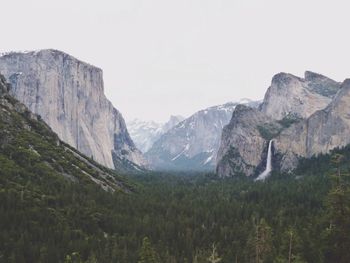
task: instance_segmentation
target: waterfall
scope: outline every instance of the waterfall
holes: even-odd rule
[[[269,141],[269,142],[267,158],[266,163],[266,167],[264,171],[255,179],[256,181],[259,180],[265,180],[269,175],[272,169],[272,140]]]

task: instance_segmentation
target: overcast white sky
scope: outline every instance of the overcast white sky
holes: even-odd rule
[[[245,97],[256,99],[262,98],[274,74],[283,71],[302,76],[305,69],[322,73],[340,81],[350,76],[350,1],[331,0],[327,1],[317,0],[127,0],[12,0],[1,2],[1,13],[0,17],[1,31],[0,51],[53,48],[62,50],[103,69],[106,95],[123,114],[127,121],[137,117],[146,120],[165,121],[172,113],[188,116],[198,110],[210,106],[236,100]]]

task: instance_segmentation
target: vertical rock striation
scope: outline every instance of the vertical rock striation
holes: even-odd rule
[[[266,92],[263,103],[261,105],[260,110],[274,119],[279,120],[289,115],[300,118],[306,118],[316,111],[325,108],[330,102],[335,93],[338,91],[341,84],[336,82],[321,75],[307,71],[304,79],[295,76],[291,74],[284,73],[280,73],[274,76],[272,80],[271,85]]]
[[[222,134],[221,141],[217,156],[217,160],[216,173],[223,177],[238,175],[250,175],[255,174],[256,168],[262,163],[265,147],[266,149],[268,143],[266,139],[262,136],[259,128],[267,124],[272,122],[272,118],[260,112],[259,110],[242,105],[238,105],[234,111],[230,123],[224,127]]]
[[[257,107],[259,103],[245,99],[239,102],[232,102],[204,109],[197,112],[188,118],[179,123],[159,138],[145,155],[152,167],[156,169],[165,170],[215,170],[215,162],[218,149],[220,144],[220,140],[223,127],[231,120],[232,113],[237,105],[241,103]]]
[[[0,71],[8,80],[11,84],[12,88],[9,93],[23,103],[33,112],[41,116],[44,121],[55,131],[62,140],[74,147],[89,157],[110,168],[122,169],[128,166],[142,167],[145,163],[140,152],[136,148],[128,133],[124,120],[121,114],[104,95],[102,70],[79,60],[65,53],[55,50],[43,50],[34,52],[11,53],[0,56]]]
[[[266,93],[263,102],[257,110],[241,107],[237,107],[230,122],[224,129],[217,159],[217,172],[220,177],[242,174],[249,176],[257,174],[265,160],[269,140],[274,139],[274,150],[276,154],[273,161],[281,170],[289,170],[296,166],[300,157],[310,157],[315,154],[324,153],[336,147],[350,143],[346,134],[350,129],[347,120],[347,110],[350,106],[350,100],[345,99],[346,89],[346,82],[342,84],[319,74],[307,71],[303,79],[287,73],[279,73],[273,77],[271,84]]]
[[[339,92],[337,93],[332,101],[325,109],[317,111],[308,118],[290,127],[282,132],[275,140],[275,150],[282,156],[281,165],[281,170],[290,170],[294,168],[300,157],[309,158],[315,155],[323,153],[327,153],[333,149],[339,147],[344,147],[350,143],[350,138],[349,134],[350,130],[350,79],[344,81]]]

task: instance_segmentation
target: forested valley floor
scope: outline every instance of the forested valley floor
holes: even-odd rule
[[[58,175],[39,173],[21,160],[11,159],[0,153],[0,262],[99,262],[142,263],[151,262],[228,262],[350,262],[350,196],[349,187],[350,147],[308,160],[303,160],[294,174],[273,173],[264,183],[245,178],[217,179],[214,174],[185,174],[153,173],[129,176],[129,183],[133,189],[131,193],[118,192],[112,193],[106,192],[93,183],[82,182],[74,183]]]

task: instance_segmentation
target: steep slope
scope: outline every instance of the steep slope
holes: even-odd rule
[[[281,156],[280,165],[282,170],[294,169],[300,157],[309,158],[315,155],[320,154],[328,153],[332,150],[339,147],[344,147],[350,143],[350,139],[349,135],[350,129],[350,79],[346,79],[342,85],[340,90],[329,105],[324,109],[316,112],[307,119],[292,126],[281,133],[275,140],[275,150],[277,154]]]
[[[174,127],[179,123],[185,119],[183,116],[177,115],[171,115],[169,119],[165,124],[164,122],[162,129],[163,129],[163,133],[165,133]]]
[[[221,176],[244,175],[249,175],[254,174],[266,155],[265,150],[268,142],[261,133],[261,127],[270,126],[272,130],[278,130],[281,126],[277,124],[273,125],[272,119],[258,110],[242,105],[238,105],[234,111],[230,123],[224,127],[222,134],[221,141],[217,156],[217,168],[216,172]]]
[[[127,123],[128,130],[132,139],[135,143],[138,149],[139,149],[143,152],[147,152],[152,146],[155,141],[159,139],[161,135],[162,135],[172,128],[184,119],[182,116],[171,116],[169,120],[165,123],[159,123],[152,121],[144,121],[136,119],[132,121]]]
[[[116,173],[96,163],[61,141],[55,133],[42,121],[40,117],[29,111],[26,106],[19,102],[8,93],[9,87],[6,83],[4,77],[0,75],[0,174],[2,183],[20,178],[24,179],[31,176],[35,178],[39,177],[43,180],[48,177],[57,178],[57,180],[66,180],[74,183],[83,184],[96,184],[106,191],[114,191],[116,190],[129,191],[128,187]]]
[[[307,71],[304,79],[285,73],[279,73],[273,77],[271,85],[265,95],[264,100],[260,107],[260,110],[274,119],[279,120],[286,116],[291,115],[300,118],[306,118],[316,111],[325,108],[330,102],[333,95],[339,90],[340,84],[330,79],[318,74]]]
[[[320,112],[329,105],[335,101],[342,89],[341,84],[319,74],[307,71],[305,75],[304,79],[285,73],[279,73],[273,77],[271,85],[265,95],[264,100],[258,110],[246,109],[239,108],[240,112],[234,113],[230,123],[224,129],[220,148],[217,160],[217,172],[220,177],[242,174],[249,176],[258,174],[265,165],[266,161],[267,147],[269,140],[273,139],[272,149],[274,153],[273,162],[274,169],[281,168],[285,169],[293,167],[297,164],[297,158],[294,156],[308,156],[305,152],[305,137],[309,129],[307,123],[308,118],[316,112]],[[319,131],[313,130],[312,133],[317,133],[323,130],[323,125],[321,121],[317,120],[321,126],[318,126]],[[283,142],[277,141],[280,135]],[[339,146],[339,140],[333,144]],[[314,154],[320,151],[313,151]]]
[[[153,169],[168,170],[214,170],[216,156],[219,146],[222,129],[229,121],[232,115],[234,109],[240,102],[233,102],[222,105],[215,106],[199,111],[178,124],[163,135],[155,142],[150,150],[145,155]],[[246,100],[241,102],[257,107],[258,103]]]
[[[12,86],[10,93],[29,108],[33,112],[39,115],[58,135],[62,140],[98,162],[110,168],[122,169],[129,168],[138,168],[146,163],[135,146],[129,135],[123,118],[119,111],[114,108],[110,101],[105,97],[103,83],[102,70],[79,60],[58,50],[42,50],[37,52],[15,53],[10,53],[0,57],[0,71],[10,82]]]

